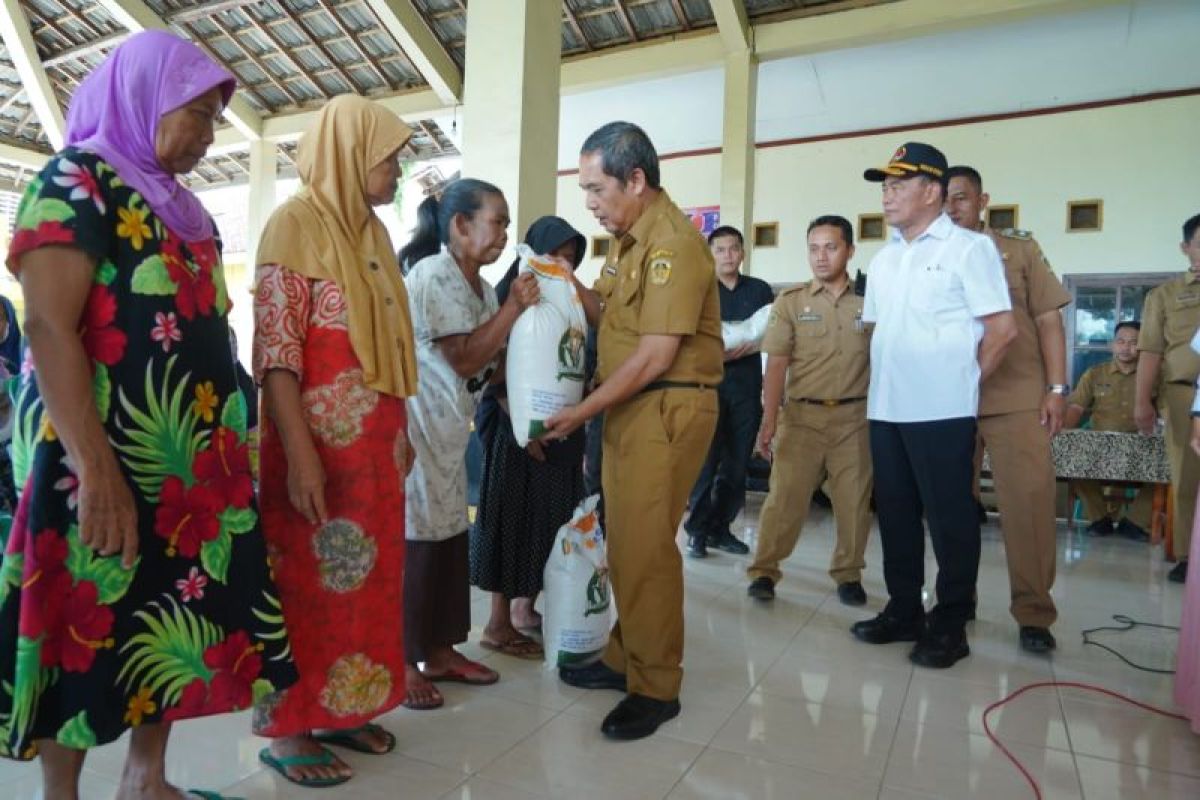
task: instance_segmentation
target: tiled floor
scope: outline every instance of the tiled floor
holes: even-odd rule
[[[447,687],[447,706],[436,712],[395,711],[381,720],[399,737],[397,752],[384,757],[346,756],[359,774],[343,787],[319,792],[296,788],[260,768],[255,755],[264,742],[249,734],[246,714],[178,724],[169,755],[170,775],[179,782],[253,799],[302,797],[475,800],[620,799],[717,800],[1023,798],[1034,796],[1017,771],[985,736],[980,714],[989,703],[1027,683],[1052,679],[1094,682],[1161,706],[1171,705],[1171,677],[1134,671],[1106,652],[1081,644],[1080,629],[1106,624],[1116,612],[1149,622],[1178,624],[1181,587],[1167,583],[1159,554],[1147,546],[1117,539],[1090,540],[1062,529],[1059,540],[1059,649],[1051,660],[1021,653],[1007,609],[1009,587],[997,525],[987,525],[979,585],[980,615],[971,632],[972,656],[946,672],[913,670],[903,645],[872,647],[854,642],[846,627],[870,612],[840,606],[824,571],[832,541],[831,518],[817,508],[772,605],[759,605],[745,596],[744,559],[716,553],[706,561],[687,561],[687,643],[682,715],[647,741],[611,743],[600,736],[598,723],[620,696],[569,688],[540,665],[467,648],[503,673],[501,683],[489,688]],[[1200,740],[1185,725],[1076,689],[1047,689],[1026,694],[994,715],[994,728],[1040,783],[1045,798],[1200,799]],[[1168,668],[1174,663],[1174,633],[1141,630],[1110,639],[1137,661]],[[125,751],[120,742],[97,750],[88,758],[85,798],[111,798]],[[0,761],[0,797],[16,800],[40,795],[36,766]],[[865,581],[872,611],[883,605],[878,542],[872,541]],[[475,596],[476,632],[485,619],[487,597]],[[758,500],[753,498],[748,519],[755,520]]]

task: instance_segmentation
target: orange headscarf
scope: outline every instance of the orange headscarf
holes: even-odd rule
[[[256,259],[257,266],[279,264],[309,279],[334,281],[347,300],[351,346],[363,367],[366,386],[398,398],[414,395],[417,389],[415,347],[407,294],[390,237],[368,202],[366,191],[367,173],[402,147],[412,135],[408,125],[379,105],[355,95],[342,95],[327,103],[300,142],[296,161],[303,188],[273,213],[262,235]]]

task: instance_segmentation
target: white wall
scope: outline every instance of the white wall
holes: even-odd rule
[[[1194,96],[1019,119],[758,149],[754,220],[780,222],[780,247],[752,251],[748,271],[771,281],[786,282],[809,279],[804,231],[810,219],[825,213],[842,214],[856,224],[859,213],[879,213],[879,186],[863,181],[862,170],[886,162],[897,146],[908,140],[928,141],[944,151],[951,163],[968,163],[980,170],[995,205],[1019,204],[1019,226],[1034,232],[1058,274],[1079,273],[1176,271],[1186,267],[1178,248],[1182,220],[1200,211],[1200,97]],[[663,161],[663,184],[682,207],[719,204],[720,157],[710,155]],[[575,175],[560,178],[558,212],[590,237],[601,232],[585,209]],[[1102,198],[1104,230],[1093,233],[1065,233],[1067,200]],[[861,243],[853,266],[864,269],[880,243]],[[598,272],[599,263],[591,258],[585,263],[588,279]]]

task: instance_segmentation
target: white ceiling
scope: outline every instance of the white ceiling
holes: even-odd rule
[[[764,63],[760,66],[756,139],[760,142],[1069,104],[1200,86],[1200,0],[1134,0],[1089,11]],[[723,76],[720,68],[562,97],[559,162],[562,169],[575,167],[579,145],[598,125],[622,117],[645,127],[661,153],[716,147],[721,144]],[[450,119],[438,123],[449,130]]]

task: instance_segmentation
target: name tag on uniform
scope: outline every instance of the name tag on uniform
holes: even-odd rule
[[[1188,292],[1176,296],[1177,301],[1182,303],[1189,302],[1193,302],[1200,299],[1200,295],[1195,292]]]
[[[822,321],[823,318],[821,314],[815,313],[802,313],[797,315],[797,322],[817,322]]]
[[[607,275],[613,276],[617,275],[618,270],[614,264],[606,264],[603,269],[604,273]]]

